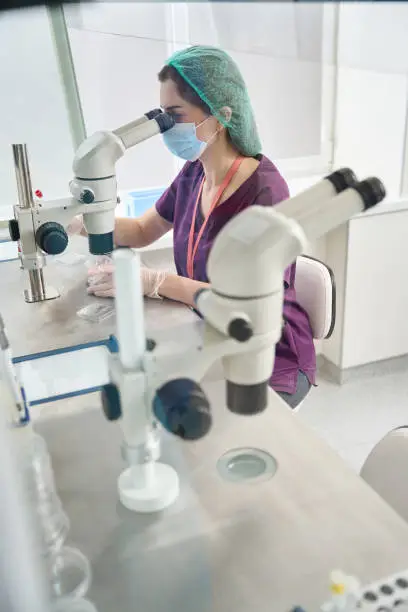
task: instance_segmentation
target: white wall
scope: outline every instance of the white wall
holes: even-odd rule
[[[0,211],[2,215],[9,216],[11,207],[16,203],[17,194],[11,147],[11,143],[27,143],[32,171],[33,189],[40,188],[46,197],[50,198],[63,196],[67,194],[72,171],[73,148],[65,102],[46,11],[43,7],[0,14],[0,81],[1,85],[0,102],[1,127],[0,132],[0,181],[2,192],[0,203]]]
[[[350,224],[348,266],[344,328],[344,341],[342,365],[345,368],[402,355],[408,352],[408,324],[407,320],[408,304],[407,262],[408,258],[408,210],[393,213],[356,219]]]
[[[102,129],[112,130],[136,118],[145,112],[159,106],[159,89],[157,79],[158,66],[162,66],[166,56],[166,44],[162,42],[141,40],[134,37],[126,37],[81,30],[70,30],[70,37],[79,89],[87,133]],[[117,177],[120,190],[126,190],[161,186],[170,183],[174,177],[176,169],[174,158],[163,145],[162,140],[158,137],[149,140],[128,151],[125,156],[117,165]],[[148,59],[142,63],[137,59],[145,55]]]
[[[406,264],[408,256],[408,201],[402,189],[402,181],[405,170],[406,122],[408,103],[408,5],[389,3],[342,3],[340,7],[338,50],[338,71],[334,166],[346,165],[353,168],[361,178],[371,175],[379,176],[385,183],[388,194],[387,203],[375,208],[371,214],[361,215],[327,238],[326,261],[335,271],[339,295],[337,328],[332,339],[324,343],[324,355],[342,370],[408,353],[408,329],[406,317],[408,310],[408,292]]]
[[[387,188],[389,199],[394,201],[400,197],[407,114],[408,72],[408,5],[401,3],[341,3],[338,49],[338,89],[335,158],[336,164],[346,164],[352,166],[361,175],[377,175],[382,178]]]

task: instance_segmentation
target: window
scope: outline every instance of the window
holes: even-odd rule
[[[0,136],[0,181],[2,188],[2,195],[0,204],[2,216],[9,216],[17,199],[17,190],[13,166],[11,143],[27,143],[32,173],[33,189],[40,188],[47,198],[61,197],[68,194],[68,186],[72,173],[72,162],[74,149],[67,109],[50,27],[49,13],[44,7],[26,10],[3,12],[0,16],[0,77],[1,83],[0,110],[2,121]]]
[[[286,175],[309,175],[327,170],[331,160],[331,117],[333,74],[328,68],[331,47],[332,23],[329,12],[333,9],[322,4],[268,3],[132,3],[99,2],[66,8],[67,23],[87,133],[100,129],[113,129],[159,104],[159,88],[157,74],[168,56],[176,49],[193,44],[211,44],[221,46],[236,59],[247,83],[260,131],[265,153],[276,161]],[[158,139],[152,139],[129,152],[118,165],[118,178],[121,189],[150,188],[169,183],[180,164],[166,150]]]

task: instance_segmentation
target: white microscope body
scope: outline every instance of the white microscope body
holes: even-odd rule
[[[157,462],[160,453],[156,420],[170,432],[184,439],[193,440],[204,436],[211,427],[210,405],[198,383],[214,362],[221,358],[226,382],[226,404],[231,411],[243,415],[253,415],[265,409],[268,403],[268,382],[273,370],[276,345],[281,338],[283,323],[284,270],[306,249],[307,245],[383,199],[385,192],[381,182],[373,178],[358,183],[350,170],[345,169],[334,173],[307,191],[274,207],[252,206],[232,219],[217,236],[209,257],[207,271],[211,286],[197,294],[195,303],[203,318],[201,338],[188,349],[181,338],[171,353],[165,344],[156,346],[145,339],[139,256],[128,248],[114,251],[118,342],[119,352],[110,356],[110,382],[104,387],[102,396],[105,413],[109,420],[121,419],[126,451],[130,466],[119,477],[118,488],[121,501],[127,508],[141,512],[159,511],[172,503],[178,494],[178,476],[172,468]]]
[[[30,287],[26,294],[26,301],[33,302],[58,297],[58,293],[45,285],[42,270],[46,263],[45,255],[58,255],[64,251],[68,243],[66,228],[75,215],[82,214],[89,241],[89,249],[92,254],[101,255],[114,251],[113,236],[115,217],[115,210],[118,201],[115,165],[128,149],[157,134],[162,133],[174,126],[174,120],[170,115],[154,110],[134,121],[119,128],[113,132],[105,131],[97,132],[85,140],[77,150],[73,164],[74,177],[69,186],[71,197],[50,201],[35,201],[33,196],[27,154],[25,145],[13,145],[13,152],[19,198],[19,202],[14,208],[14,218],[9,224],[11,238],[19,242],[21,266],[29,272]]]

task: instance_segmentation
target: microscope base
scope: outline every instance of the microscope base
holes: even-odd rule
[[[34,303],[49,300],[55,299],[61,296],[58,290],[52,287],[48,286],[45,291],[40,294],[35,294],[29,289],[24,290],[24,298],[27,303]]]
[[[142,464],[130,467],[121,474],[118,480],[118,488],[120,500],[123,505],[130,510],[141,513],[151,513],[163,510],[172,504],[177,498],[179,494],[179,478],[177,473],[171,466],[154,461],[152,465]]]

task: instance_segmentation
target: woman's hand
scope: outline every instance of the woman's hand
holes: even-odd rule
[[[114,275],[114,264],[108,263],[92,268],[88,270],[88,293],[100,297],[115,297]],[[143,267],[141,269],[141,277],[143,292],[144,295],[150,297],[159,297],[158,291],[161,285],[167,276],[167,272],[160,270],[155,270]]]
[[[86,231],[83,223],[83,219],[82,215],[79,215],[74,217],[67,227],[66,230],[69,236],[76,235],[86,235]]]

